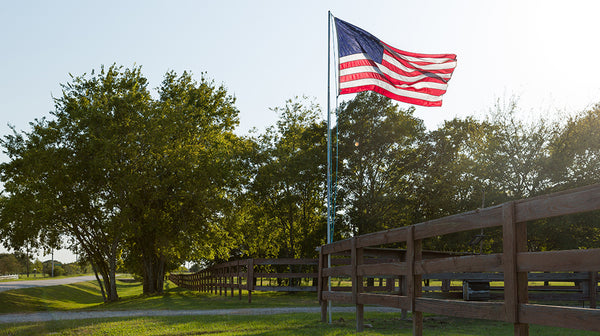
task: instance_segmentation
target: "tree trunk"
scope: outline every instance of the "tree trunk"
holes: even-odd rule
[[[114,240],[111,246],[109,258],[108,263],[108,269],[109,287],[107,287],[108,292],[109,302],[113,302],[119,299],[116,286],[116,272],[117,264],[116,260],[118,245],[117,240]]]
[[[144,250],[145,253],[142,254],[142,258],[144,267],[143,294],[159,294],[163,293],[164,280],[165,268],[166,261],[164,256],[160,255],[156,255],[155,251]]]
[[[98,275],[97,267],[96,267],[94,262],[91,262],[92,268],[94,272],[95,276],[100,288],[103,300],[103,302],[107,302],[107,298],[105,292],[103,284]]]

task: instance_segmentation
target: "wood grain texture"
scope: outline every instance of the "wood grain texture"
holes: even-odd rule
[[[439,273],[451,270],[454,272],[499,272],[503,270],[502,263],[502,254],[491,254],[489,255],[479,255],[455,257],[443,258],[428,260],[424,260],[415,264],[415,270],[416,274],[426,274]]]
[[[584,308],[566,307],[526,304],[521,304],[519,308],[519,318],[524,323],[528,323],[551,326],[600,332],[600,310]]]
[[[417,298],[415,304],[416,310],[427,313],[431,313],[450,316],[502,321],[504,320],[504,308],[502,303],[494,302],[456,301],[436,299],[426,298]]]

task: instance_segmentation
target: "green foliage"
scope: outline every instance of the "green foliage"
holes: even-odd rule
[[[21,271],[21,266],[18,261],[16,257],[12,254],[11,254],[4,253],[0,254],[0,275],[17,274]]]
[[[275,257],[315,257],[315,247],[321,244],[324,236],[324,212],[323,191],[325,179],[324,161],[326,153],[325,135],[326,129],[324,124],[319,121],[320,108],[306,98],[286,101],[285,106],[272,109],[281,116],[276,126],[268,129],[266,133],[256,139],[255,152],[252,162],[255,178],[250,181],[249,189],[243,204],[246,208],[245,217],[248,222],[244,227],[244,248],[251,256]]]
[[[414,108],[402,110],[389,99],[371,92],[359,93],[353,100],[340,104],[338,116],[339,152],[337,154],[339,170],[339,193],[338,197],[339,211],[344,216],[339,216],[339,226],[357,235],[413,223],[416,205],[413,193],[415,186],[417,169],[421,163],[418,159],[418,144],[425,131],[422,121],[413,116]]]
[[[56,98],[52,120],[37,120],[31,123],[32,130],[7,136],[1,143],[11,160],[0,166],[0,179],[4,184],[7,196],[1,199],[0,231],[11,246],[18,247],[41,240],[43,246],[57,247],[63,236],[73,240],[83,259],[91,262],[102,276],[109,302],[118,299],[114,280],[119,258],[125,257],[134,272],[143,275],[148,293],[161,291],[165,272],[176,267],[184,260],[202,257],[213,258],[226,255],[234,243],[229,237],[231,221],[228,217],[239,182],[237,176],[239,161],[237,154],[238,138],[233,134],[238,112],[231,97],[222,86],[218,87],[203,77],[197,83],[187,71],[180,75],[169,71],[158,89],[158,98],[152,97],[140,67],[129,69],[113,65],[96,72],[73,77],[70,83],[64,84],[62,97]]]

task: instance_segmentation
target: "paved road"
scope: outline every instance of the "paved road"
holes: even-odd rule
[[[99,318],[134,317],[153,316],[187,316],[210,315],[267,315],[282,314],[305,313],[320,313],[320,307],[290,307],[288,308],[254,308],[232,309],[200,310],[141,310],[119,311],[75,311],[73,312],[63,311],[15,314],[0,314],[0,324],[9,323],[24,323],[39,322],[55,320],[69,320]],[[399,309],[383,307],[365,307],[365,311],[390,312],[400,312]],[[356,307],[333,307],[332,311],[335,313],[344,312],[354,312]]]
[[[0,282],[0,292],[10,290],[24,288],[33,287],[52,286],[69,284],[86,281],[95,280],[95,276],[81,276],[77,277],[73,277],[60,279],[34,280],[20,281],[16,281]]]

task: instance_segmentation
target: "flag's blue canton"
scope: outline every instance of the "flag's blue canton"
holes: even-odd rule
[[[369,33],[357,27],[342,20],[336,18],[335,22],[337,30],[339,57],[342,57],[354,54],[361,53],[367,54],[370,59],[378,63],[382,62],[384,47],[376,37]]]

